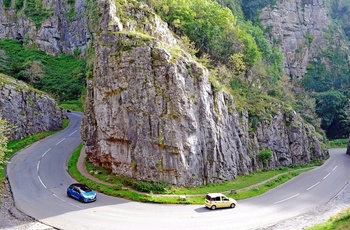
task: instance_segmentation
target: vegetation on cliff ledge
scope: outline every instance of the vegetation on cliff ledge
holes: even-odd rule
[[[86,72],[86,61],[77,57],[70,55],[62,54],[58,56],[51,56],[42,51],[23,47],[18,41],[12,40],[0,40],[0,53],[4,53],[0,58],[0,73],[4,73],[17,79],[21,80],[37,89],[41,90],[50,94],[61,102],[75,100],[79,100],[84,91]]]

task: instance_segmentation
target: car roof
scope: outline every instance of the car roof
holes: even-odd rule
[[[85,187],[89,187],[83,184],[77,183],[73,183],[75,184],[71,184],[70,187],[73,186],[79,187],[80,188]]]
[[[224,196],[226,196],[224,194],[220,193],[209,193],[206,195],[212,196],[210,197]]]

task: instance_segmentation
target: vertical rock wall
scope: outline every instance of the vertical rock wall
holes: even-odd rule
[[[273,158],[269,163],[269,167],[309,162],[313,159],[325,157],[329,152],[321,147],[314,131],[309,127],[292,111],[282,111],[262,121],[253,133],[249,127],[249,115],[245,112],[239,114],[235,109],[234,99],[226,93],[214,91],[208,79],[208,71],[195,61],[181,49],[181,45],[154,13],[145,5],[131,2],[123,13],[124,18],[118,18],[118,9],[113,1],[101,1],[102,16],[99,29],[101,33],[96,38],[93,78],[88,80],[86,104],[81,133],[89,159],[96,164],[112,169],[114,173],[149,181],[161,181],[184,186],[193,186],[233,179],[239,174],[245,174],[263,167],[257,156],[262,149],[270,149],[273,153]]]
[[[16,1],[12,0],[12,6],[8,8],[4,8],[3,4],[0,4],[0,39],[15,39],[23,41],[25,45],[30,45],[38,48],[46,52],[46,53],[54,55],[62,53],[68,53],[72,54],[78,48],[82,54],[86,52],[91,39],[88,24],[89,23],[86,11],[87,4],[85,0],[75,0],[75,5],[68,4],[67,1],[62,1],[48,0],[42,1],[42,15],[44,15],[44,11],[49,12],[49,17],[43,20],[39,27],[34,23],[30,17],[26,16],[25,11],[26,3],[21,10],[16,11],[14,6]]]
[[[278,0],[276,6],[264,8],[260,16],[261,22],[265,29],[266,33],[272,44],[276,45],[280,47],[285,59],[285,69],[288,74],[295,77],[300,77],[304,75],[306,71],[307,64],[313,57],[317,57],[323,45],[323,33],[328,28],[329,20],[326,9],[326,0]]]
[[[62,121],[63,113],[54,100],[48,96],[29,87],[24,83],[4,75],[0,74],[0,117],[15,125],[16,129],[11,132],[10,139],[19,139],[39,132],[52,131],[58,130],[62,128]]]

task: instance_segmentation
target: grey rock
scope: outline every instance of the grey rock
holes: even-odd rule
[[[209,72],[180,48],[181,44],[171,33],[163,22],[144,5],[129,6],[129,9],[138,9],[131,15],[124,15],[124,21],[116,17],[114,11],[115,7],[112,2],[104,3],[102,18],[99,25],[101,34],[96,37],[93,77],[88,80],[86,102],[81,133],[89,159],[95,164],[110,168],[114,173],[148,181],[161,181],[182,186],[193,186],[224,181],[264,168],[257,156],[262,149],[270,149],[273,153],[273,158],[267,163],[269,168],[301,163],[309,163],[313,159],[321,159],[328,155],[328,151],[320,146],[320,141],[314,129],[308,125],[293,111],[280,111],[276,114],[260,120],[255,131],[250,129],[248,111],[238,113],[235,108],[235,102],[231,95],[224,92],[216,92],[209,81]]]
[[[62,129],[62,123],[63,111],[58,106],[54,100],[42,92],[33,89],[24,83],[8,76],[0,74],[0,117],[6,120],[10,123],[16,126],[16,127],[11,133],[10,139],[19,139],[39,132],[52,131]]]
[[[327,3],[323,0],[312,0],[308,1],[300,0],[278,0],[277,5],[272,8],[268,7],[262,10],[260,17],[262,25],[266,28],[271,27],[271,33],[267,34],[272,44],[276,45],[280,47],[285,59],[284,62],[287,74],[297,77],[302,77],[305,73],[308,62],[320,52],[323,45],[324,47],[324,39],[323,32],[327,29],[330,22],[325,5]]]
[[[39,28],[37,28],[34,22],[21,11],[20,12],[16,12],[13,7],[4,9],[3,4],[0,4],[0,39],[17,39],[23,41],[25,45],[37,47],[49,54],[56,55],[62,53],[66,53],[73,54],[76,49],[80,50],[81,54],[85,54],[90,43],[91,39],[91,34],[89,30],[89,22],[86,10],[87,4],[85,0],[75,0],[75,5],[71,6],[65,1],[45,0],[47,1],[43,1],[43,9],[52,12],[48,18],[43,21]],[[74,7],[74,13],[71,19],[69,18],[68,14],[72,9]]]

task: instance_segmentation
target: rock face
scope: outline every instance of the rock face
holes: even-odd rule
[[[40,132],[58,130],[62,128],[62,112],[53,99],[42,93],[30,88],[24,83],[4,75],[0,74],[0,117],[15,125],[16,129],[11,134],[10,139],[18,139]]]
[[[307,65],[310,60],[318,54],[323,44],[323,35],[329,24],[329,19],[325,8],[326,0],[278,0],[276,5],[272,7],[268,7],[262,10],[260,17],[262,25],[264,26],[271,43],[280,47],[285,59],[285,67],[288,74],[295,77],[300,77],[305,74]]]
[[[119,18],[113,1],[101,1],[102,11],[99,31],[102,31],[96,38],[93,78],[88,80],[86,103],[81,133],[89,159],[96,164],[112,169],[114,173],[148,181],[161,181],[184,186],[194,186],[232,179],[241,174],[245,174],[264,167],[258,156],[262,149],[272,150],[273,156],[267,167],[274,168],[278,166],[309,162],[313,159],[320,159],[328,155],[328,151],[321,146],[313,128],[303,123],[302,119],[293,111],[281,111],[267,119],[261,120],[256,129],[252,131],[249,124],[248,112],[238,113],[235,109],[234,99],[226,93],[215,91],[208,79],[209,72],[195,61],[181,49],[181,43],[176,40],[163,22],[145,5],[128,4],[127,11],[123,12],[124,19]]]
[[[40,24],[40,21],[36,23],[24,13],[27,8],[26,3],[19,12],[16,12],[14,6],[16,1],[12,1],[12,7],[4,8],[4,4],[0,4],[0,39],[15,39],[23,41],[25,45],[33,46],[39,48],[49,54],[55,55],[61,53],[74,53],[78,48],[80,53],[85,53],[89,44],[91,36],[88,26],[88,18],[86,12],[86,0],[75,0],[75,5],[70,5],[65,1],[43,0],[41,8],[36,10],[42,10],[41,15],[49,14],[47,18],[45,18]]]

